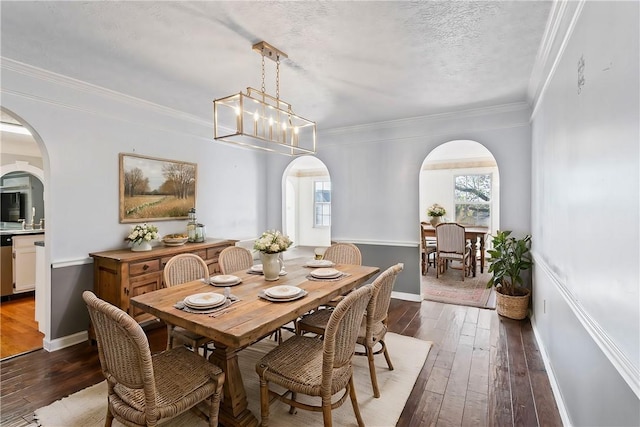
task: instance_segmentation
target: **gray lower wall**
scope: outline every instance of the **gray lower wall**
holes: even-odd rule
[[[398,277],[393,291],[414,294],[420,298],[420,253],[418,247],[396,246],[390,246],[356,243],[361,251],[363,259],[363,265],[378,266],[381,272],[395,264],[400,263],[404,263],[404,270]]]
[[[80,265],[52,268],[51,273],[51,341],[88,330],[89,324],[89,315],[82,298],[83,290],[93,290],[93,263]]]

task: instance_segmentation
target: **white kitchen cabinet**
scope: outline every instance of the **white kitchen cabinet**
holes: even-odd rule
[[[34,290],[36,280],[36,248],[34,244],[37,241],[43,240],[43,234],[37,234],[33,235],[13,236],[13,269],[14,293],[19,293]]]

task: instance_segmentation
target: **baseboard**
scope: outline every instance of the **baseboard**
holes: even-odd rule
[[[421,296],[416,294],[400,292],[393,291],[391,295],[392,298],[408,301],[417,302],[421,302],[422,300]]]
[[[88,340],[88,331],[83,331],[75,334],[70,335],[60,338],[52,340],[43,340],[43,347],[46,351],[51,352],[55,351],[77,344],[84,342]]]
[[[557,406],[564,426],[571,427],[572,425],[563,399],[551,364],[545,347],[543,342],[540,338],[539,334],[532,311],[530,311],[529,314],[530,321],[536,342],[546,370]]]

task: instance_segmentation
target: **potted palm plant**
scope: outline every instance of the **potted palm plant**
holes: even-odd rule
[[[530,257],[530,250],[531,236],[527,235],[523,238],[517,239],[511,235],[511,231],[498,231],[493,238],[493,249],[488,250],[490,266],[488,272],[494,274],[487,284],[487,288],[494,286],[496,290],[496,311],[501,315],[513,319],[520,320],[526,318],[529,304],[530,291],[522,286],[523,282],[521,273],[531,268],[533,264]]]

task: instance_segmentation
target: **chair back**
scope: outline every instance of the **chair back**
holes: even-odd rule
[[[253,255],[248,249],[237,246],[231,246],[222,250],[219,255],[218,261],[222,274],[229,274],[237,271],[249,269],[253,264]]]
[[[324,254],[323,259],[329,260],[337,264],[343,264],[362,265],[362,258],[360,250],[356,245],[349,243],[336,243],[327,248]]]
[[[332,374],[333,370],[350,363],[355,351],[355,346],[359,333],[360,326],[366,309],[373,293],[373,285],[368,284],[348,294],[336,307],[333,311],[327,324],[324,337],[323,366],[323,387],[331,384]]]
[[[170,287],[179,284],[209,277],[209,272],[207,264],[202,258],[195,254],[186,253],[173,256],[165,265],[163,272],[164,283],[166,287]]]
[[[391,298],[391,294],[398,275],[404,268],[403,262],[390,267],[377,277],[372,283],[374,290],[366,312],[366,321],[367,337],[371,336],[373,326],[379,323],[386,322]]]
[[[119,383],[131,389],[144,389],[146,412],[151,415],[156,409],[156,401],[155,380],[151,354],[147,338],[141,326],[124,311],[100,299],[92,291],[84,291],[82,295],[87,306],[96,337],[98,350],[102,371],[109,384],[110,388]]]
[[[436,231],[437,249],[438,253],[447,253],[464,254],[466,245],[465,229],[462,225],[455,223],[442,223],[437,225],[435,229]]]

